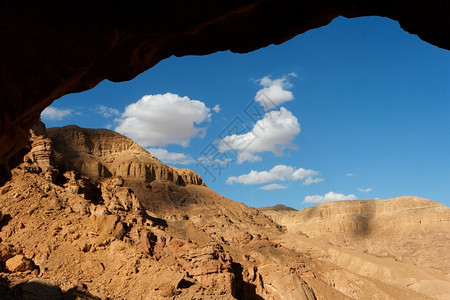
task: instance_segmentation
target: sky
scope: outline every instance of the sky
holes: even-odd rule
[[[389,198],[407,195],[423,197],[450,206],[450,52],[433,46],[402,30],[396,21],[380,17],[353,18],[337,18],[330,25],[306,32],[281,45],[274,45],[246,54],[237,54],[227,51],[205,56],[170,57],[131,81],[119,83],[104,81],[89,91],[67,95],[56,101],[40,115],[47,127],[59,127],[71,124],[89,128],[109,128],[130,137],[166,164],[191,169],[199,173],[210,188],[231,199],[255,207],[283,204],[298,209],[313,206],[325,201]]]

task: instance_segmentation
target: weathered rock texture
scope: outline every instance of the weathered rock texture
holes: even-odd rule
[[[296,271],[294,277],[280,282],[270,278],[275,262],[267,257],[276,246],[269,238],[282,232],[282,228],[256,210],[218,195],[202,184],[201,178],[192,171],[182,170],[179,176],[177,169],[164,165],[129,139],[107,130],[86,130],[74,126],[50,129],[52,140],[48,137],[44,126],[40,125],[40,131],[32,130],[30,145],[34,145],[25,156],[24,162],[12,170],[13,178],[0,191],[0,205],[4,216],[0,229],[0,283],[0,298],[25,297],[31,293],[31,298],[36,298],[50,287],[53,299],[76,294],[87,295],[85,299],[104,298],[119,299],[163,299],[167,298],[188,299],[259,299],[263,296],[277,298],[292,291],[291,286],[301,288],[301,299],[314,299],[314,292]],[[275,263],[277,267],[305,269],[305,260],[282,248],[291,259]],[[49,160],[56,176],[46,176],[47,171],[39,165],[46,165]],[[147,176],[148,171],[131,172],[133,164],[140,170],[154,170],[158,176]],[[48,142],[43,155],[39,155],[43,140]],[[36,280],[46,280],[44,284],[35,284]],[[55,159],[34,159],[51,157]]]
[[[203,181],[200,176],[191,170],[179,169],[162,164],[159,160],[150,154],[143,148],[130,139],[110,130],[104,129],[85,129],[72,125],[61,128],[49,128],[48,135],[53,143],[53,147],[55,154],[55,165],[66,170],[74,170],[80,174],[84,175],[95,181],[111,177],[120,177],[124,179],[136,180],[142,182],[151,182],[155,180],[164,180],[173,182],[179,185],[193,184],[200,185],[204,185]]]
[[[289,231],[294,233],[301,232],[312,238],[321,237],[334,244],[381,256],[391,256],[403,261],[411,261],[418,264],[450,271],[450,256],[447,251],[450,247],[450,209],[443,205],[426,199],[405,196],[396,198],[381,200],[340,201],[320,204],[315,207],[305,209],[298,211],[271,211],[267,209],[263,212],[276,222],[287,227]]]
[[[129,80],[164,59],[173,55],[206,54],[229,49],[234,52],[248,52],[272,44],[278,44],[310,29],[326,25],[337,16],[354,17],[374,15],[388,17],[398,21],[405,30],[418,36],[428,42],[443,48],[450,49],[450,6],[447,1],[393,0],[388,1],[370,0],[363,1],[347,0],[264,0],[242,1],[172,1],[168,2],[146,1],[105,2],[91,1],[79,1],[72,3],[61,1],[10,1],[0,4],[0,78],[0,92],[2,99],[0,106],[0,164],[4,164],[25,145],[29,128],[36,123],[42,110],[56,99],[68,93],[78,92],[92,88],[102,80],[121,81]],[[8,176],[8,166],[4,166],[1,176]]]
[[[107,130],[87,130],[72,126],[50,130],[51,140],[41,124],[32,131],[29,149],[21,164],[12,170],[13,178],[0,189],[0,299],[269,299],[448,299],[450,292],[449,273],[442,267],[429,268],[426,264],[435,262],[431,255],[438,253],[443,262],[449,253],[434,252],[424,243],[414,242],[414,236],[405,235],[402,243],[395,244],[406,251],[404,257],[380,256],[358,247],[350,248],[346,245],[331,244],[322,234],[331,231],[336,235],[334,216],[378,214],[382,216],[384,234],[397,230],[394,225],[399,216],[388,212],[406,211],[399,219],[412,231],[419,230],[422,238],[435,237],[438,246],[449,237],[438,225],[445,220],[445,208],[429,201],[415,198],[409,211],[400,201],[375,202],[376,210],[357,207],[359,202],[336,208],[322,209],[326,204],[300,218],[303,223],[319,224],[317,236],[311,237],[295,232],[280,218],[275,220],[287,225],[287,230],[265,215],[286,214],[290,220],[300,213],[285,207],[266,208],[263,212],[225,198],[201,184],[201,178],[188,169],[181,172],[196,180],[179,182],[173,174],[178,171],[164,165],[127,138]],[[140,167],[135,170],[164,169],[161,176],[146,176],[147,172],[128,172],[133,164]],[[344,225],[343,238],[358,226]],[[414,254],[423,252],[419,265],[415,265]],[[386,244],[388,251],[392,241],[385,237],[379,245]],[[352,218],[345,217],[342,222],[352,224]],[[423,223],[416,223],[418,215]]]
[[[314,207],[297,211],[275,208],[262,208],[263,212],[278,224],[286,226],[288,233],[282,240],[284,245],[301,249],[306,249],[315,256],[336,264],[342,268],[360,275],[370,276],[384,282],[393,283],[407,282],[408,288],[421,292],[434,298],[444,299],[450,296],[450,282],[444,278],[429,273],[429,269],[442,270],[444,274],[450,274],[450,208],[430,200],[415,197],[405,196],[383,200],[340,201],[320,204]],[[413,277],[408,276],[408,264],[418,265]],[[340,276],[330,274],[330,282],[340,285]],[[338,290],[345,292],[343,284]]]

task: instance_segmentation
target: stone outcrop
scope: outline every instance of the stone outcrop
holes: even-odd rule
[[[178,240],[168,244],[174,254],[178,257],[178,261],[188,273],[191,276],[196,280],[205,285],[213,288],[223,293],[227,293],[236,296],[237,284],[235,275],[233,272],[232,265],[233,261],[229,253],[225,252],[222,246],[216,244],[203,247],[199,247],[191,243],[185,243]]]
[[[5,261],[6,268],[11,272],[17,272],[30,271],[34,269],[34,264],[32,260],[26,258],[22,255],[17,255]]]
[[[155,180],[164,180],[173,182],[179,185],[195,184],[196,185],[204,185],[203,181],[200,176],[191,170],[183,169],[179,169],[162,164],[160,161],[130,139],[123,136],[115,132],[105,129],[86,129],[71,125],[60,128],[52,128],[48,129],[48,135],[52,142],[55,153],[55,164],[60,168],[67,170],[73,170],[96,181],[112,177],[120,177],[126,180],[135,180],[145,182],[151,182]]]
[[[104,180],[101,184],[101,197],[104,204],[108,210],[138,211],[141,209],[141,205],[133,191],[129,188],[124,185],[124,180],[120,177],[114,177]]]
[[[29,161],[31,163],[35,163],[41,168],[42,172],[47,173],[53,169],[53,164],[52,141],[47,135],[46,127],[42,122],[38,122],[31,128],[30,133],[31,150],[29,152],[24,158],[25,161]]]
[[[252,1],[226,1],[211,3],[207,1],[192,1],[158,2],[138,1],[118,3],[100,3],[87,1],[72,3],[53,1],[26,3],[15,1],[2,4],[0,11],[0,35],[2,42],[0,46],[0,75],[1,79],[0,92],[2,96],[0,120],[0,164],[4,164],[25,145],[29,128],[38,121],[41,111],[55,100],[66,94],[90,89],[103,80],[120,81],[129,80],[164,59],[173,55],[179,56],[196,54],[203,55],[228,49],[234,52],[243,53],[273,44],[279,44],[310,29],[326,25],[338,16],[353,17],[376,15],[397,20],[404,29],[428,42],[443,48],[450,49],[449,6],[446,1],[393,0],[389,1],[283,0],[256,0]],[[9,169],[6,165],[1,175],[6,177]]]
[[[15,155],[15,165],[24,162],[23,167],[28,168],[30,172],[43,173],[49,180],[53,180],[57,173],[57,170],[53,167],[54,161],[54,156],[51,139],[47,135],[45,124],[40,121],[33,125],[29,132],[29,139],[26,146],[21,151]],[[0,176],[0,183],[4,183],[6,178]]]

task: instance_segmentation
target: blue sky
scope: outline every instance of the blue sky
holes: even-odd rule
[[[195,170],[203,177],[209,187],[229,198],[256,207],[281,203],[299,209],[321,202],[342,199],[369,199],[413,195],[431,199],[450,206],[450,52],[426,43],[402,30],[396,22],[385,18],[372,17],[352,19],[338,18],[329,25],[303,34],[281,45],[275,45],[247,54],[223,52],[206,56],[170,57],[131,81],[120,83],[103,82],[93,89],[82,93],[68,95],[56,101],[41,117],[48,127],[75,124],[82,127],[113,129],[132,137],[166,163]]]

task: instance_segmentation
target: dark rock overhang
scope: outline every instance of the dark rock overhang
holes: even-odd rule
[[[248,52],[273,44],[280,44],[299,34],[311,29],[326,25],[337,17],[382,16],[397,20],[405,30],[438,47],[450,50],[450,2],[443,0],[357,0],[248,0],[202,1],[10,1],[0,4],[0,90],[2,96],[0,118],[0,164],[4,164],[26,144],[29,127],[38,121],[41,111],[63,95],[90,89],[106,78],[112,81],[125,81],[133,78],[162,60],[173,55],[180,56],[193,54],[202,55],[225,50],[241,53]]]

